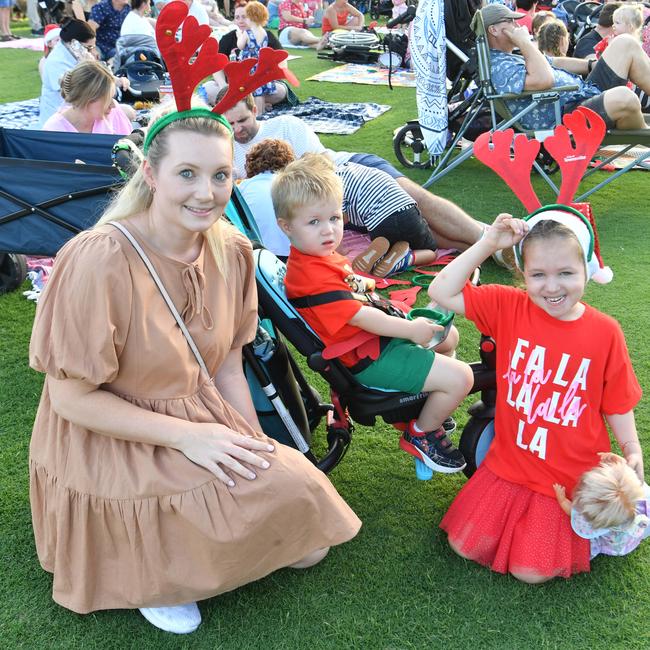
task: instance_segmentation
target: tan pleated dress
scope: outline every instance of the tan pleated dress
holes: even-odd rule
[[[248,583],[298,560],[314,550],[348,541],[358,532],[361,523],[327,479],[298,452],[276,443],[276,451],[264,455],[272,465],[254,480],[238,479],[232,489],[172,448],[119,440],[82,428],[58,416],[51,407],[46,378],[30,445],[30,492],[36,547],[42,567],[53,574],[53,599],[79,614],[101,609],[172,605],[208,598]],[[212,382],[200,381],[198,364],[144,265],[124,236],[110,225],[78,235],[61,250],[46,289],[38,305],[30,349],[30,366],[57,379],[78,378],[102,387],[139,407],[194,422],[219,422],[239,432],[261,436],[222,398]],[[226,236],[227,281],[218,271],[207,246],[192,265],[166,257],[143,242],[134,227],[129,227],[147,252],[197,344],[212,375],[230,351],[253,339],[257,320],[255,279],[250,243],[235,231]]]

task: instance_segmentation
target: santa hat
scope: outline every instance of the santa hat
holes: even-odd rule
[[[524,218],[529,227],[529,233],[540,221],[551,220],[561,224],[570,229],[575,234],[583,252],[587,280],[592,279],[599,284],[607,284],[613,279],[613,273],[610,267],[604,265],[596,245],[594,231],[590,222],[581,212],[569,206],[563,205],[550,205],[539,209]],[[519,270],[523,269],[522,249],[526,236],[515,247],[515,259]]]
[[[60,37],[61,29],[58,24],[49,24],[44,27],[44,48],[46,51],[53,41]]]

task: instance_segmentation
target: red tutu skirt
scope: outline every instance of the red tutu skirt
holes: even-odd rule
[[[527,487],[504,480],[495,475],[483,464],[460,491],[439,526],[448,533],[449,540],[464,556],[501,573],[531,574],[550,578],[558,576],[567,578],[576,573],[589,572],[590,542],[573,533],[569,517],[563,512],[554,498],[532,491]]]

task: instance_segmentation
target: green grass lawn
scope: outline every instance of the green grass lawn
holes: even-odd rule
[[[258,582],[201,604],[204,623],[194,635],[181,639],[156,630],[134,611],[107,611],[79,617],[51,601],[51,576],[40,569],[34,549],[29,508],[27,459],[30,433],[43,378],[28,368],[28,344],[35,307],[18,292],[0,297],[0,549],[0,638],[5,648],[285,648],[367,648],[389,650],[408,648],[498,648],[520,650],[531,648],[650,648],[650,543],[625,558],[597,558],[589,574],[532,588],[458,558],[450,551],[437,525],[465,477],[435,475],[431,482],[416,481],[411,459],[397,448],[397,432],[382,423],[372,428],[358,426],[348,455],[330,478],[364,523],[361,533],[351,542],[332,551],[324,563],[306,572],[282,570]],[[647,290],[650,230],[647,202],[650,175],[634,171],[592,198],[604,256],[615,272],[615,281],[606,287],[589,286],[586,300],[621,321],[642,388],[650,390]],[[323,143],[335,149],[374,152],[396,164],[391,145],[392,131],[416,115],[415,89],[303,82],[297,93],[303,98],[312,95],[335,101],[370,101],[392,104],[392,109],[351,136],[322,136]],[[523,212],[514,197],[491,171],[470,160],[432,189],[485,222],[501,211]],[[2,49],[0,53],[0,102],[13,101],[38,96],[37,52]],[[302,80],[332,64],[316,59],[314,52],[301,50],[290,66]],[[461,358],[470,361],[477,358],[478,334],[471,324],[459,318]],[[637,410],[637,424],[646,452],[649,448],[649,403],[644,399]],[[513,282],[506,272],[487,262],[483,274],[484,282]],[[426,171],[408,175],[421,183],[428,177]],[[315,377],[314,384],[326,395],[324,383]],[[467,420],[463,407],[457,414],[461,424]]]

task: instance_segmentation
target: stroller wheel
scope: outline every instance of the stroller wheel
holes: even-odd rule
[[[459,448],[465,458],[467,464],[463,472],[468,478],[474,473],[483,460],[494,437],[494,420],[490,419],[475,417],[471,417],[465,427],[459,441]]]
[[[23,283],[26,278],[27,273],[26,258],[22,255],[8,253],[6,254],[0,253],[0,294],[12,291],[16,289]]]
[[[393,139],[393,144],[394,152],[399,162],[406,167],[411,168],[425,169],[430,167],[432,162],[425,143],[420,126],[417,122],[410,122],[397,131]]]

